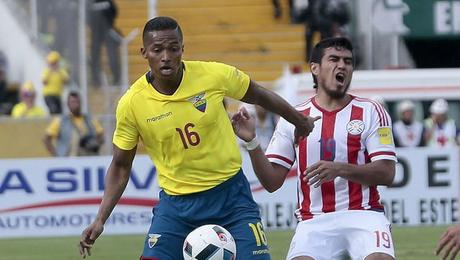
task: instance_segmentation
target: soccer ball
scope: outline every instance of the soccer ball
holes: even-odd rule
[[[190,233],[189,233],[184,242],[183,247],[183,255],[185,260],[234,260],[236,256],[236,244],[234,239],[228,231],[219,225],[209,224],[198,227]]]

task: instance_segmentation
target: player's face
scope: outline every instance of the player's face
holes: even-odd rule
[[[312,68],[312,72],[316,75],[318,82],[318,91],[324,91],[329,96],[333,98],[340,98],[344,97],[349,87],[352,78],[353,70],[353,57],[351,51],[344,48],[336,47],[331,47],[324,50],[324,54],[320,64],[313,63]]]
[[[143,57],[147,59],[153,75],[156,78],[162,80],[173,80],[180,76],[181,63],[182,61],[183,45],[178,30],[172,30],[152,31],[144,38],[144,46],[141,50]]]

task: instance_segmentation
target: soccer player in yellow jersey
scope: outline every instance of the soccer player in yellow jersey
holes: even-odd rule
[[[271,259],[263,230],[258,207],[253,199],[248,182],[241,169],[241,158],[232,126],[223,105],[224,96],[263,106],[268,110],[280,115],[293,124],[299,137],[308,135],[313,127],[313,119],[302,115],[276,94],[263,88],[249,78],[246,74],[231,66],[215,62],[182,61],[182,54],[184,49],[182,32],[176,21],[168,17],[157,17],[147,22],[144,28],[142,55],[149,62],[150,71],[138,79],[119,101],[116,114],[117,122],[113,139],[114,153],[106,178],[105,192],[95,221],[83,231],[79,245],[81,256],[86,257],[95,241],[102,232],[104,225],[126,186],[139,139],[143,142],[158,171],[158,180],[161,188],[159,204],[154,208],[151,226],[145,241],[141,259],[154,259],[169,260],[182,259],[182,248],[186,235],[195,228],[204,224],[219,224],[231,232],[236,241],[238,259]]]

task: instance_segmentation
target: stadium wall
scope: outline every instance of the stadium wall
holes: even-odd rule
[[[437,98],[456,99],[460,99],[460,69],[403,69],[399,70],[354,71],[349,93],[364,97],[370,97],[378,95],[387,101],[397,101],[405,99],[420,100],[431,100]],[[293,105],[301,103],[307,98],[315,94],[311,73],[290,74],[287,70],[282,77],[278,79],[275,85],[276,90]]]
[[[0,142],[1,146],[0,153],[0,158],[6,159],[7,158],[21,158],[42,157],[46,157],[50,156],[43,143],[43,139],[45,134],[45,130],[52,118],[34,119],[17,119],[1,118],[0,121]]]

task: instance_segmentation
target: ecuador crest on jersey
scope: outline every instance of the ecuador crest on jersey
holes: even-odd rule
[[[161,236],[160,234],[147,234],[149,235],[148,244],[149,248],[153,248],[158,241]]]
[[[196,109],[202,112],[205,112],[207,103],[206,99],[204,98],[205,94],[205,92],[204,92],[199,93],[199,94],[188,99],[188,101],[192,103]]]

